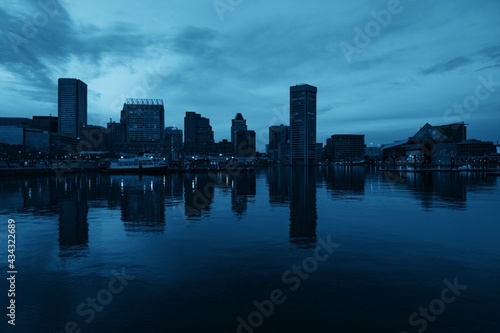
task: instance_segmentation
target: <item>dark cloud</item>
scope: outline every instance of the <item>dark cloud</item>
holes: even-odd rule
[[[219,35],[213,30],[191,26],[187,26],[182,28],[178,34],[172,38],[170,42],[172,51],[187,55],[198,57],[212,57],[218,51],[214,45],[214,43]]]
[[[4,10],[0,9],[0,16],[4,38],[1,45],[0,54],[0,66],[18,78],[19,85],[15,88],[21,91],[32,91],[27,97],[39,101],[46,99],[53,100],[51,96],[57,89],[57,78],[54,78],[54,69],[64,77],[75,76],[67,66],[73,58],[83,66],[90,66],[89,75],[98,75],[102,59],[107,56],[122,60],[139,56],[146,46],[146,40],[145,36],[136,32],[131,24],[122,24],[116,23],[104,29],[89,25],[79,25],[72,20],[65,8],[61,5],[53,16],[43,10],[39,5],[33,5],[32,1],[22,13],[9,13]],[[87,80],[91,78],[81,78]]]
[[[460,56],[437,64],[428,68],[420,70],[420,73],[424,75],[441,74],[452,71],[456,69],[472,63],[472,60],[464,56]]]
[[[159,83],[143,90],[148,97],[166,99],[166,124],[183,124],[184,111],[193,110],[211,118],[217,139],[227,138],[231,119],[236,112],[242,112],[251,127],[258,130],[284,121],[273,112],[288,105],[289,86],[303,82],[318,86],[318,133],[335,132],[338,125],[343,131],[350,125],[358,131],[364,127],[375,133],[375,124],[383,131],[388,130],[381,123],[421,126],[431,118],[440,119],[447,108],[473,93],[479,71],[491,73],[497,82],[500,77],[500,25],[498,19],[500,5],[499,1],[470,2],[402,1],[403,10],[392,17],[389,23],[347,62],[339,46],[342,41],[354,45],[355,27],[364,29],[367,23],[374,20],[373,12],[379,13],[387,9],[387,0],[344,2],[333,0],[318,0],[310,4],[304,0],[248,1],[225,13],[225,19],[222,23],[209,0],[193,0],[188,3],[181,0],[135,2],[131,0],[123,0],[119,5],[93,0],[78,2],[60,0],[57,15],[51,16],[27,39],[25,25],[43,12],[38,0],[27,0],[0,8],[0,76],[7,78],[0,85],[0,89],[7,90],[12,99],[2,98],[7,111],[1,116],[30,115],[43,103],[47,104],[47,114],[56,112],[57,77],[78,77],[89,84],[92,121],[102,115],[102,122],[119,116],[117,100],[141,90],[145,78]],[[14,48],[11,42],[14,34],[28,41]],[[492,94],[490,100],[483,102],[498,106],[498,94]],[[470,120],[487,113],[482,106],[481,113],[472,114]],[[15,99],[23,98],[23,106],[16,105]]]

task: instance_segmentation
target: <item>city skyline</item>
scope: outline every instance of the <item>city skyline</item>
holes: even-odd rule
[[[0,84],[4,92],[2,116],[30,117],[37,109],[40,116],[57,113],[57,77],[78,77],[89,85],[88,124],[103,125],[112,117],[115,121],[126,98],[156,98],[165,100],[165,126],[182,125],[185,111],[192,110],[211,119],[216,141],[228,138],[227,125],[236,113],[243,113],[248,120],[248,127],[256,130],[258,151],[263,151],[269,126],[289,123],[288,87],[305,81],[322,89],[318,104],[318,142],[324,143],[331,134],[366,134],[366,145],[387,143],[406,138],[426,122],[438,125],[464,121],[470,125],[470,137],[493,141],[499,140],[500,72],[499,68],[500,48],[496,42],[500,37],[500,27],[496,19],[500,11],[500,3],[486,0],[479,4],[434,3],[430,1],[359,1],[354,4],[320,1],[313,6],[304,6],[302,1],[268,3],[243,1],[223,9],[215,7],[213,1],[135,3],[126,1],[120,8],[120,15],[110,15],[115,5],[99,3],[100,10],[96,14],[94,3],[46,2],[31,1],[0,10],[2,25],[0,77],[4,78]],[[143,25],[133,22],[138,13],[147,16],[151,24]],[[310,20],[297,20],[303,15],[315,18],[313,25]]]

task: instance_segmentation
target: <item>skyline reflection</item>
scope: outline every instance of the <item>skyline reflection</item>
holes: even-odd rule
[[[317,196],[320,190],[331,200],[360,200],[373,191],[374,186],[383,186],[392,191],[404,189],[414,197],[424,210],[448,208],[462,210],[467,209],[467,194],[482,191],[494,190],[498,180],[483,174],[468,174],[446,173],[389,175],[366,170],[362,167],[292,168],[281,167],[258,170],[254,173],[230,174],[170,174],[162,176],[138,176],[134,175],[112,176],[105,174],[70,174],[61,181],[52,176],[32,177],[23,180],[0,179],[0,211],[5,212],[22,212],[56,219],[58,227],[58,241],[61,249],[72,247],[87,247],[89,242],[89,210],[100,208],[111,210],[120,210],[124,233],[131,236],[146,233],[165,233],[166,220],[170,217],[167,208],[184,206],[185,218],[198,219],[211,214],[216,196],[229,197],[230,209],[236,218],[240,219],[247,215],[250,208],[258,203],[257,196],[267,190],[269,198],[267,204],[272,207],[289,209],[289,242],[300,247],[315,246],[318,218]]]
[[[316,192],[316,171],[314,168],[294,167],[291,171],[290,211],[290,227],[289,234],[291,243],[301,248],[312,248],[316,247],[317,236],[316,233],[317,221]]]

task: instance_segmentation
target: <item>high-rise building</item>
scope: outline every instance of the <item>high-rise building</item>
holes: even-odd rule
[[[68,78],[60,78],[58,81],[58,129],[59,135],[76,139],[81,137],[87,125],[87,85],[82,81],[78,79]]]
[[[194,112],[186,112],[184,120],[184,149],[187,154],[203,154],[209,152],[214,142],[214,133],[210,124],[210,120]]]
[[[274,150],[278,149],[280,143],[287,143],[289,139],[289,126],[283,125],[283,124],[279,126],[271,126],[269,129],[269,150]]]
[[[116,122],[111,119],[110,118],[110,122],[107,125],[107,132],[108,134],[107,138],[108,140],[107,145],[111,151],[119,151],[122,146],[125,142],[125,135],[124,124],[120,122]]]
[[[231,141],[234,145],[235,149],[234,149],[236,153],[238,148],[238,147],[240,143],[237,139],[237,132],[240,131],[247,131],[247,128],[246,121],[243,117],[241,113],[237,113],[235,117],[232,121],[231,132]]]
[[[232,121],[231,132],[231,141],[233,145],[233,153],[239,156],[251,157],[256,155],[256,136],[255,131],[248,130],[246,122],[241,113],[237,113],[235,117]]]
[[[127,99],[121,112],[121,121],[124,127],[125,133],[125,139],[127,143],[161,143],[163,138],[164,122],[164,112],[165,114],[163,100],[159,99]]]
[[[31,128],[35,128],[40,130],[47,131],[51,133],[57,133],[58,131],[58,118],[53,116],[33,116],[32,119],[33,119],[31,123]]]
[[[306,165],[316,164],[316,127],[317,105],[317,87],[305,84],[290,87],[290,133],[291,155],[291,164]]]
[[[252,130],[241,130],[236,132],[236,141],[238,144],[236,148],[235,155],[242,157],[256,157],[256,132]]]
[[[280,161],[288,163],[289,161],[290,153],[283,150],[289,142],[289,126],[282,125],[278,126],[271,126],[269,129],[269,142],[268,153],[274,161]],[[283,158],[288,157],[288,160],[284,161]]]
[[[170,158],[170,160],[176,160],[179,158],[179,154],[182,150],[183,142],[183,131],[175,127],[167,127],[164,131],[164,139],[166,146],[167,151]]]

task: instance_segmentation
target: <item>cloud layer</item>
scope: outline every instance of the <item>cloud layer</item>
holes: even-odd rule
[[[327,136],[338,133],[366,133],[368,143],[386,143],[412,135],[424,123],[439,124],[460,120],[469,123],[469,136],[489,140],[500,140],[500,82],[500,35],[500,3],[494,0],[462,1],[361,0],[350,3],[322,0],[311,2],[303,0],[276,1],[250,0],[235,1],[219,0],[122,1],[119,5],[92,0],[78,3],[67,0],[31,0],[22,2],[8,1],[0,8],[0,87],[2,93],[1,116],[24,116],[57,114],[57,77],[78,77],[89,85],[89,122],[102,125],[111,118],[118,119],[122,103],[126,97],[163,98],[166,106],[166,125],[182,125],[185,111],[196,111],[211,119],[217,139],[229,138],[230,121],[238,111],[247,118],[249,127],[257,131],[261,151],[265,145],[268,126],[288,122],[288,102],[289,86],[304,82],[318,86],[318,141],[324,142]],[[460,114],[453,106],[470,102],[481,82],[491,77],[493,90],[475,106],[471,104]],[[355,51],[346,54],[345,44]]]

